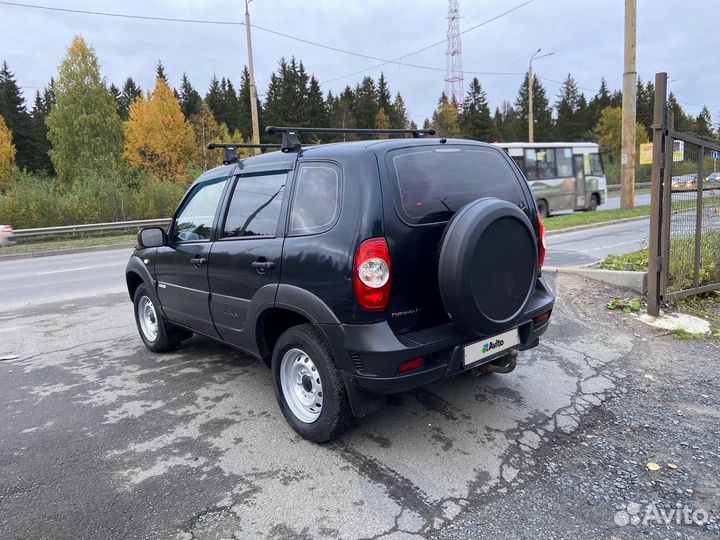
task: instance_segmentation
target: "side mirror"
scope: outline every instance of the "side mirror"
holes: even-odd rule
[[[141,229],[138,233],[138,244],[144,248],[159,247],[167,244],[167,234],[161,227],[149,227]]]

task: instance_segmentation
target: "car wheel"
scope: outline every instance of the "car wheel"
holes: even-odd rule
[[[548,217],[549,213],[547,204],[545,200],[540,199],[536,203],[537,207],[537,211],[543,220],[544,219]]]
[[[592,194],[590,198],[589,204],[587,210],[588,211],[596,211],[599,204],[598,196],[596,194]]]
[[[294,326],[281,335],[273,351],[272,360],[272,369],[275,393],[282,412],[291,427],[305,439],[320,443],[329,441],[339,436],[347,427],[351,418],[349,403],[340,372],[330,351],[318,329],[309,324]]]
[[[137,289],[134,296],[134,308],[136,324],[141,338],[148,349],[154,352],[165,352],[173,350],[185,339],[193,335],[188,331],[176,328],[165,321],[145,285],[140,285]]]

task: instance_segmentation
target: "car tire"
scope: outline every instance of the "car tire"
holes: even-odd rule
[[[589,204],[587,208],[587,211],[592,212],[592,211],[596,211],[599,204],[598,196],[596,194],[592,194],[590,198]]]
[[[545,200],[541,199],[536,202],[537,211],[538,213],[541,217],[543,219],[547,218],[549,216],[549,212],[547,204]]]
[[[176,349],[181,341],[189,337],[193,334],[186,330],[174,327],[164,319],[152,296],[145,285],[139,285],[135,292],[134,299],[134,311],[136,324],[142,341],[150,351],[159,353],[166,352]]]
[[[309,324],[292,327],[282,334],[275,345],[272,356],[272,372],[275,394],[281,410],[290,426],[302,437],[312,442],[323,443],[337,438],[348,426],[352,417],[350,405],[339,369],[323,337],[317,328]]]

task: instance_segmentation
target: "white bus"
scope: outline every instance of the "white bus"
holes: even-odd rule
[[[606,203],[607,196],[607,185],[598,145],[594,143],[578,143],[547,142],[543,143],[496,143],[505,149],[525,175],[536,199],[539,212],[545,217],[555,212],[567,210],[595,211],[599,205]]]

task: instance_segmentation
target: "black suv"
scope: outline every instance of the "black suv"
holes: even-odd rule
[[[284,136],[280,150],[237,161],[233,147],[225,147],[225,165],[204,173],[189,189],[167,229],[147,228],[138,233],[139,246],[127,264],[126,278],[140,336],[150,351],[169,351],[196,332],[260,358],[271,368],[277,400],[288,422],[302,437],[320,443],[338,437],[352,416],[361,417],[383,406],[386,396],[480,367],[485,372],[513,370],[517,351],[535,347],[548,324],[555,297],[540,274],[545,252],[543,226],[525,177],[502,149],[474,141],[427,137],[428,131],[386,131],[394,135],[409,134],[413,137],[300,146],[298,133],[333,131],[307,128],[267,128]]]

